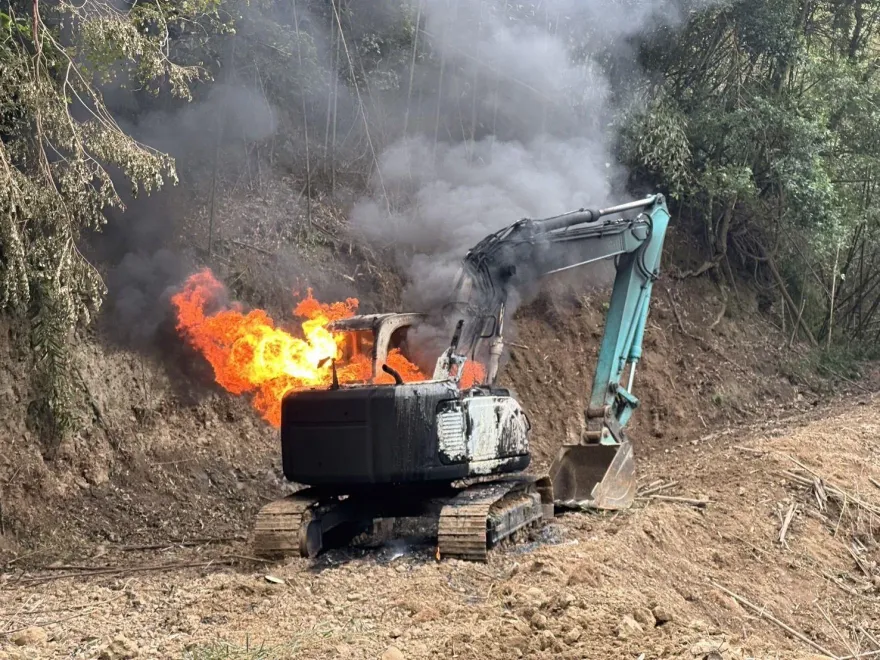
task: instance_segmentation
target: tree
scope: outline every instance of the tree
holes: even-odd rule
[[[872,213],[880,154],[876,107],[880,97],[880,82],[873,50],[877,46],[880,3],[864,0],[743,0],[719,6],[694,18],[676,39],[661,31],[642,42],[641,59],[651,81],[661,81],[646,91],[646,108],[631,114],[622,147],[637,173],[671,189],[706,240],[707,262],[690,275],[712,271],[732,258],[747,266],[754,263],[786,302],[782,313],[793,319],[803,317],[805,334],[824,337],[835,328],[860,341],[880,337],[880,293],[876,280],[880,262],[871,242],[878,229]],[[831,322],[835,315],[842,315],[842,323]],[[858,271],[858,278],[843,275]]]
[[[80,3],[55,2],[45,5],[14,0],[0,16],[0,306],[27,320],[36,375],[42,396],[40,417],[53,438],[69,430],[73,423],[71,399],[75,386],[70,361],[70,341],[77,325],[88,320],[100,306],[105,287],[98,272],[79,251],[77,242],[82,230],[103,225],[105,208],[123,206],[114,179],[127,180],[136,195],[177,180],[172,159],[134,140],[119,127],[103,102],[100,85],[132,83],[187,98],[192,82],[207,77],[204,69],[196,65],[183,66],[171,60],[169,43],[173,31],[178,41],[199,21],[216,27],[222,25],[215,0],[131,4],[122,8],[97,0]]]

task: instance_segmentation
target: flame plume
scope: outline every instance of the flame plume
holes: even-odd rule
[[[337,373],[340,383],[368,382],[371,377],[371,362],[369,356],[358,353],[342,365],[344,334],[331,332],[327,327],[331,322],[355,315],[359,302],[354,298],[328,304],[317,301],[310,292],[292,311],[300,320],[301,338],[278,327],[265,310],[256,309],[246,312],[236,303],[214,312],[209,313],[225,295],[225,289],[208,268],[189,277],[180,292],[171,298],[177,312],[177,330],[211,363],[217,383],[235,395],[252,394],[254,406],[269,423],[276,427],[280,426],[282,398],[286,391],[331,385],[332,375],[329,361],[319,368],[318,363],[328,357],[337,358]],[[386,361],[407,382],[426,381],[426,376],[396,348],[388,353]],[[468,362],[460,386],[469,387],[482,378],[482,365]],[[381,371],[374,380],[378,383],[393,383],[393,377]]]

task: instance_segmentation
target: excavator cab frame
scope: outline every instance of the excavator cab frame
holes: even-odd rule
[[[347,334],[353,343],[363,345],[358,336],[368,334],[372,339],[369,356],[371,361],[371,381],[374,381],[381,371],[391,348],[391,341],[395,332],[403,328],[417,327],[427,316],[423,313],[385,313],[383,314],[359,315],[331,322],[328,326],[329,331]]]

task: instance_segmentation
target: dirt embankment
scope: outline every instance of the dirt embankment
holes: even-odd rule
[[[648,453],[641,462],[643,489],[676,483],[621,514],[565,514],[530,543],[495,550],[488,564],[434,560],[430,548],[395,545],[330,552],[313,562],[300,559],[260,566],[241,558],[228,567],[219,563],[248,551],[242,543],[122,552],[111,547],[101,556],[86,558],[95,548],[83,548],[80,563],[118,568],[184,562],[199,567],[155,574],[124,571],[85,578],[61,578],[61,570],[8,574],[0,590],[0,658],[93,657],[224,658],[499,658],[655,658],[710,659],[851,657],[880,648],[880,582],[876,530],[880,518],[878,398],[866,398],[776,424],[767,423]]]
[[[86,413],[79,432],[58,446],[29,422],[29,405],[35,396],[28,386],[28,365],[9,340],[0,342],[0,399],[6,412],[0,421],[5,450],[1,458],[0,562],[26,554],[36,563],[86,544],[190,535],[227,534],[247,529],[258,507],[282,491],[277,435],[251,411],[246,399],[232,397],[213,384],[209,368],[166,328],[161,346],[138,352],[108,343],[102,331],[78,344],[76,359],[83,385],[82,404]],[[745,288],[724,305],[716,287],[707,280],[676,280],[665,276],[656,284],[642,362],[637,372],[635,392],[643,400],[629,427],[640,458],[730,424],[816,404],[823,396],[781,374],[799,359],[778,330],[758,313],[755,298]],[[532,421],[535,465],[546,465],[564,439],[575,437],[580,431],[607,308],[608,291],[559,282],[548,287],[534,303],[519,310],[502,380],[519,395]],[[345,295],[365,293],[365,311],[397,308],[398,282],[380,278],[377,263],[357,261],[343,241],[314,247],[309,269],[316,292],[343,295],[338,282],[346,281]]]
[[[0,461],[0,487],[3,493],[2,548],[16,554],[37,549],[51,554],[82,543],[190,534],[227,533],[246,527],[256,509],[281,490],[277,435],[252,412],[246,399],[232,397],[216,387],[200,358],[178,347],[145,355],[87,339],[79,346],[77,358],[84,387],[84,409],[90,412],[79,432],[59,446],[42,440],[39,430],[28,423],[27,363],[15,355],[12,341],[0,343],[0,396],[7,412],[0,423],[6,446]],[[635,391],[643,399],[630,428],[639,454],[675,445],[716,428],[760,414],[776,414],[790,407],[808,407],[820,397],[779,374],[783,352],[774,345],[778,335],[768,323],[747,310],[742,318],[722,318],[712,331],[705,331],[721,307],[707,282],[660,280],[645,341],[645,357],[638,370]],[[520,396],[533,424],[533,444],[536,465],[548,462],[561,442],[579,433],[604,321],[606,291],[587,295],[563,286],[520,311],[503,379]]]

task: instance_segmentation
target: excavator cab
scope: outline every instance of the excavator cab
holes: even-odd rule
[[[365,374],[364,382],[373,382],[384,374],[383,368],[390,352],[395,349],[401,349],[403,355],[407,354],[405,343],[407,330],[418,325],[424,320],[425,315],[416,313],[387,313],[381,314],[361,315],[338,320],[331,323],[328,327],[333,332],[342,333],[345,339],[342,345],[342,363],[351,363],[357,360],[368,360],[369,368]]]

